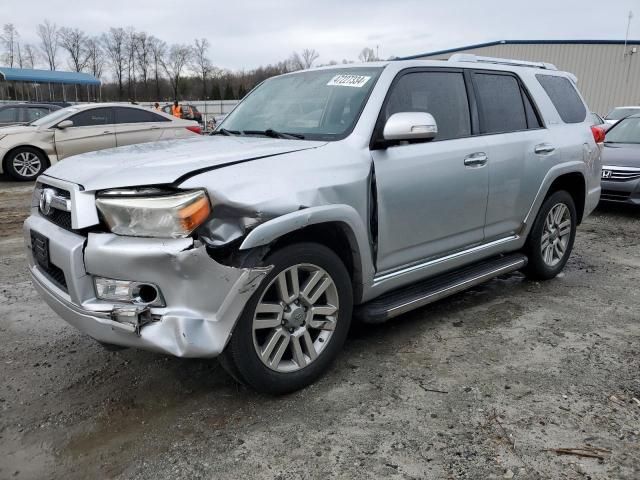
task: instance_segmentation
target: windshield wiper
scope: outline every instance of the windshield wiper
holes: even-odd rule
[[[245,134],[252,135],[263,135],[269,137],[275,138],[290,139],[303,139],[306,137],[301,134],[280,132],[270,128],[263,131],[259,130],[246,130],[242,132]]]
[[[220,135],[229,136],[242,135],[245,133],[240,131],[232,130],[228,130],[224,128],[220,128],[215,130],[209,135]]]

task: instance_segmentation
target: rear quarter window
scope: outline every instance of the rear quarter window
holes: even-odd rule
[[[585,121],[587,111],[572,82],[565,77],[539,74],[535,76],[553,103],[561,118],[566,123],[580,123]]]

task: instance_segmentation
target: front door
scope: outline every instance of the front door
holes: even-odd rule
[[[113,117],[113,112],[111,107],[102,107],[82,111],[67,119],[73,121],[73,126],[63,129],[55,128],[55,142],[58,159],[64,158],[82,153],[116,147],[115,129]]]
[[[384,105],[379,124],[383,124],[390,115],[400,112],[428,112],[435,118],[439,131],[435,139],[427,143],[402,144],[372,151],[377,185],[378,207],[378,243],[377,270],[382,273],[406,265],[441,256],[483,243],[488,190],[488,178],[486,143],[482,137],[473,136],[468,96],[468,86],[462,71],[453,69],[433,69],[429,70],[410,70],[400,74],[392,86]]]

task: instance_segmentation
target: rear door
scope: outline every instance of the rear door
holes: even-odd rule
[[[162,137],[164,129],[171,125],[172,121],[151,111],[147,111],[142,109],[126,107],[115,107],[116,129],[116,142],[118,146],[137,144],[156,141]]]
[[[55,133],[54,135],[57,154],[59,159],[82,153],[116,147],[115,132],[112,107],[102,107],[82,111],[67,119],[73,121],[73,126],[63,129],[55,128]]]
[[[474,90],[478,106],[481,133],[487,141],[489,184],[489,193],[486,216],[485,239],[490,241],[516,234],[522,226],[527,213],[550,165],[556,163],[559,153],[549,131],[543,127],[540,116],[528,92],[518,77],[512,72],[485,71],[479,70],[473,73]]]
[[[474,135],[469,84],[462,70],[439,68],[404,71],[400,73],[392,85],[380,115],[375,135],[379,135],[389,115],[401,112],[428,112],[435,118],[439,132],[433,142],[402,144],[372,151],[376,177],[378,202],[378,247],[377,268],[381,272],[467,248],[482,243],[488,190],[488,176],[485,138]]]

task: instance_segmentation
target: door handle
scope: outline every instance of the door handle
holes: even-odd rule
[[[103,134],[110,134],[114,132],[110,131],[106,130],[108,131],[103,131]]]
[[[556,148],[552,145],[548,143],[543,143],[535,146],[534,151],[534,153],[539,154],[548,154],[554,152]]]
[[[483,152],[477,152],[466,156],[464,159],[464,165],[468,167],[480,167],[486,164],[488,160],[488,156]]]

